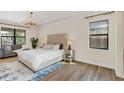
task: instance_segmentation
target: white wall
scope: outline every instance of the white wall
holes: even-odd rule
[[[116,29],[115,33],[116,33],[115,48],[115,60],[116,66],[115,64],[116,68],[115,66],[117,76],[122,77],[124,78],[124,62],[123,58],[124,54],[124,49],[123,51],[124,47],[124,12],[116,12],[116,23],[118,24],[115,25]]]
[[[33,47],[31,46],[30,38],[32,38],[32,37],[38,37],[38,29],[37,28],[23,28],[23,27],[14,27],[14,26],[0,25],[0,29],[2,27],[18,28],[18,29],[23,29],[26,30],[26,45],[23,45],[24,48],[27,48],[27,47],[30,48]],[[0,43],[0,46],[1,46],[1,43]],[[0,36],[1,36],[1,35]],[[1,42],[1,41],[0,41]]]
[[[39,37],[42,38],[46,37],[49,34],[64,33],[68,33],[70,39],[71,37],[73,40],[72,48],[75,49],[75,56],[76,60],[83,62],[94,64],[110,68],[115,68],[115,36],[115,15],[113,14],[111,15],[101,16],[88,19],[83,19],[85,18],[80,16],[78,17],[72,18],[56,22],[44,25],[42,25],[41,29],[39,31]],[[89,31],[89,25],[88,25],[90,21],[103,20],[105,19],[108,19],[109,21],[109,50],[105,50],[91,49],[89,47],[88,39],[89,39],[88,35]]]

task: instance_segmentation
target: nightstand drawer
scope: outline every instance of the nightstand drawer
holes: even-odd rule
[[[65,58],[63,59],[68,60],[71,62],[73,59],[74,61],[74,50],[66,50],[65,53]]]
[[[65,53],[68,54],[73,54],[74,52],[74,50],[66,50]]]

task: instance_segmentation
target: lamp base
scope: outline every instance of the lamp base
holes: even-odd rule
[[[71,50],[71,46],[70,44],[68,50]]]

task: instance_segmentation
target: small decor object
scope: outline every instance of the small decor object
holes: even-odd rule
[[[68,50],[71,50],[72,39],[69,39],[68,42]]]
[[[37,47],[38,43],[38,38],[35,39],[34,37],[31,38],[32,48],[35,49]]]
[[[68,50],[71,50],[71,45],[69,45]]]

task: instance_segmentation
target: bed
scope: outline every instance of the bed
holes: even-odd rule
[[[32,70],[35,72],[41,69],[56,63],[62,60],[63,60],[64,56],[64,51],[67,47],[67,34],[65,33],[61,34],[59,34],[49,35],[47,37],[47,44],[62,44],[64,48],[61,50],[50,50],[39,48],[41,49],[33,49],[20,52],[18,57],[19,61],[26,65],[27,66]]]

